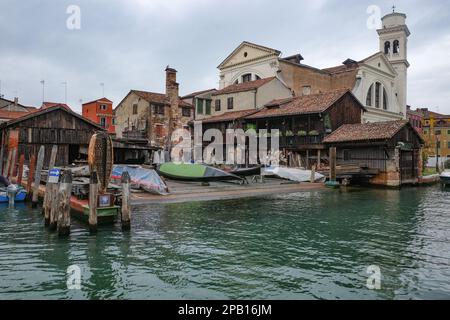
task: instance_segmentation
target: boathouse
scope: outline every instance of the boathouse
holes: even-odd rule
[[[66,166],[73,163],[78,162],[82,163],[87,160],[88,147],[91,136],[98,131],[105,131],[102,127],[61,105],[57,105],[52,107],[41,109],[16,119],[0,124],[0,130],[2,141],[2,152],[3,156],[1,160],[3,164],[9,151],[16,150],[16,157],[24,153],[27,164],[32,154],[37,154],[41,145],[45,145],[45,153],[44,166],[48,164],[50,159],[51,151],[53,145],[58,145],[58,150],[56,161],[56,166]]]
[[[415,184],[421,181],[422,175],[422,148],[424,144],[424,140],[408,121],[404,120],[359,124],[347,124],[342,126],[326,137],[323,141],[327,147],[336,147],[337,151],[337,165],[344,167],[354,167],[371,171],[372,176],[369,181],[371,184],[397,187],[404,184]]]

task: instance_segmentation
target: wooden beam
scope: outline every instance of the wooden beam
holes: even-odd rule
[[[22,183],[23,175],[23,171],[25,156],[24,154],[21,154],[19,158],[19,165],[18,169],[17,184],[20,186]]]
[[[96,233],[97,231],[97,212],[98,190],[98,179],[96,171],[92,171],[91,174],[90,178],[89,193],[89,228],[91,233]]]
[[[71,222],[70,217],[70,202],[72,187],[72,174],[70,170],[66,170],[62,176],[59,189],[59,194],[58,207],[59,209],[57,223],[57,230],[60,237],[66,236],[70,234],[70,226]]]
[[[39,188],[40,184],[43,165],[45,154],[45,147],[42,145],[39,150],[38,155],[36,167],[36,170],[34,182],[32,200],[32,207],[36,209],[38,202]]]
[[[30,165],[27,179],[27,183],[26,190],[28,199],[31,199],[32,184],[36,166],[36,158],[35,154],[32,154],[30,160]]]
[[[122,229],[123,231],[128,230],[130,230],[131,218],[131,214],[130,191],[130,178],[129,173],[125,171],[122,174],[121,180],[122,184],[122,198],[121,215]]]

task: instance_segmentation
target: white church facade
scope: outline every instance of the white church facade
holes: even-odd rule
[[[375,122],[406,119],[407,91],[407,70],[409,66],[407,58],[407,43],[410,32],[406,24],[406,15],[395,12],[382,17],[382,28],[378,30],[380,51],[360,61],[349,59],[345,60],[342,65],[324,69],[314,68],[303,63],[303,57],[299,54],[287,57],[282,57],[281,51],[248,42],[244,42],[233,51],[218,67],[220,71],[220,81],[219,90],[229,87],[271,77],[275,77],[292,90],[293,94],[297,96],[323,92],[345,88],[349,89],[367,109],[362,118],[362,122]]]

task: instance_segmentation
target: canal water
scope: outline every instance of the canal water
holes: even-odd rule
[[[119,225],[101,229],[97,236],[91,236],[84,225],[75,225],[69,238],[63,241],[45,229],[40,211],[22,206],[10,211],[6,206],[0,207],[0,299],[246,299],[433,299],[450,298],[450,192],[444,192],[438,187],[424,188],[407,188],[400,191],[371,189],[325,190],[247,199],[141,206],[135,209],[131,233],[122,233]],[[67,290],[67,269],[73,264],[81,269],[81,286],[79,290]],[[381,290],[370,290],[366,287],[368,276],[368,266],[378,266],[381,273]]]

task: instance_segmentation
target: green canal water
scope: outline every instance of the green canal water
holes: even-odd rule
[[[74,225],[69,239],[62,240],[45,229],[40,212],[23,206],[11,211],[5,206],[0,207],[0,299],[273,299],[435,299],[450,298],[450,192],[441,191],[438,187],[425,188],[408,188],[401,190],[351,189],[347,191],[325,190],[259,198],[146,206],[135,208],[131,233],[122,233],[119,225],[101,229],[97,236],[90,236],[84,225]],[[81,270],[81,290],[67,290],[67,267],[77,265]],[[377,264],[381,271],[381,290],[369,290],[366,286],[368,276],[367,267]]]

